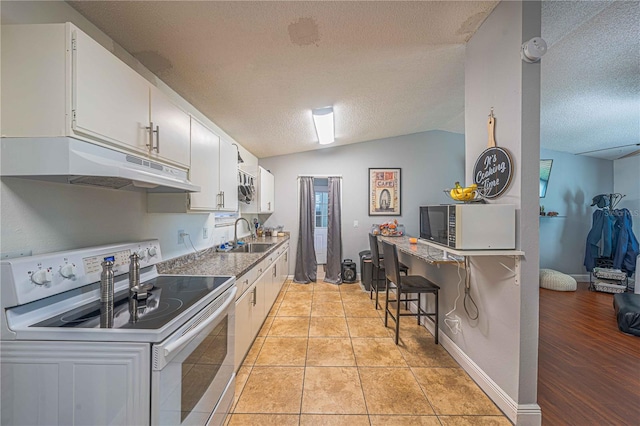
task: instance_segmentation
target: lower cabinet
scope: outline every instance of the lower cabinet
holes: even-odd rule
[[[238,370],[274,303],[285,281],[288,274],[288,254],[289,242],[285,244],[270,255],[246,274],[237,279],[240,284],[239,293],[242,293],[236,301],[235,346],[235,369]],[[255,278],[255,280],[251,285],[250,280]]]

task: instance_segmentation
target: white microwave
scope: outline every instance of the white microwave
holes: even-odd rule
[[[446,205],[420,206],[420,238],[446,246],[453,249],[466,250],[515,249],[515,206],[503,204],[452,204]]]

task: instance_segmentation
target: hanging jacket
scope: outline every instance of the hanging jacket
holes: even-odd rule
[[[632,217],[630,212],[627,208],[613,211],[616,221],[614,226],[613,257],[613,268],[627,271],[628,276],[632,275],[636,268],[636,259],[639,253],[639,244],[637,239],[632,230]]]
[[[603,238],[603,256],[610,257],[612,252],[613,241],[614,225],[616,218],[607,212],[599,209],[594,211],[592,218],[592,227],[587,236],[584,265],[589,273],[595,266],[595,259],[600,256],[599,242]]]

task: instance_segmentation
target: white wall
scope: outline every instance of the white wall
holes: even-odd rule
[[[635,156],[613,161],[614,184],[613,182],[614,191],[626,195],[619,204],[617,208],[627,208],[631,213],[633,220],[633,230],[636,238],[640,239],[640,155]]]
[[[506,194],[495,202],[517,205],[517,247],[526,253],[520,264],[519,274],[513,275],[499,264],[514,265],[514,260],[507,258],[474,258],[471,273],[471,292],[478,302],[482,321],[477,323],[465,319],[462,334],[451,337],[455,342],[503,392],[507,407],[501,407],[518,424],[540,424],[541,418],[537,403],[538,291],[539,251],[538,246],[538,206],[540,106],[540,64],[526,64],[520,58],[520,46],[525,41],[540,35],[541,15],[540,2],[501,2],[467,44],[465,67],[465,129],[467,182],[471,180],[475,160],[487,146],[487,118],[493,106],[496,119],[496,144],[509,150],[515,163],[513,181]],[[509,404],[515,404],[515,413],[508,408]]]
[[[260,165],[271,171],[275,178],[275,212],[266,222],[267,226],[284,225],[285,229],[291,231],[292,244],[297,244],[298,232],[298,210],[297,175],[339,175],[343,176],[342,214],[343,257],[352,259],[358,263],[358,252],[369,249],[368,233],[372,224],[378,224],[394,218],[406,226],[407,233],[416,237],[419,233],[419,205],[451,202],[441,190],[453,185],[455,181],[464,181],[464,148],[462,135],[438,131],[432,131],[307,152],[260,159]],[[368,171],[369,167],[401,167],[402,217],[368,216]],[[292,250],[293,259],[290,263],[290,274],[294,271],[296,250]],[[359,227],[354,229],[354,221],[358,221]]]
[[[593,196],[603,193],[610,193],[614,191],[614,161],[542,149],[540,155],[544,159],[553,159],[553,163],[546,196],[540,199],[540,204],[545,206],[545,211],[557,211],[562,217],[540,217],[540,267],[557,270],[569,274],[587,274],[584,264],[585,246],[586,237],[591,228],[592,216],[595,207],[590,207]]]
[[[193,251],[188,241],[184,244],[178,244],[178,229],[189,233],[196,248],[202,249],[233,237],[233,230],[229,227],[216,229],[214,214],[146,214],[146,194],[141,193],[49,183],[4,177],[0,183],[0,249],[3,253],[30,249],[35,254],[101,244],[150,238],[159,238],[164,258],[174,257]],[[0,11],[2,15],[2,24],[27,24],[72,22],[157,86],[182,107],[223,137],[233,142],[231,137],[196,110],[144,67],[133,57],[67,4],[61,1],[43,2],[25,2],[3,2]],[[239,145],[241,155],[247,164],[257,164],[257,158]],[[202,227],[209,227],[209,237],[206,241],[202,237]]]

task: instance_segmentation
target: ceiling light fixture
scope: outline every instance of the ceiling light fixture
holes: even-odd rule
[[[332,143],[335,141],[334,126],[334,118],[333,107],[325,107],[323,108],[313,109],[312,112],[315,128],[319,143],[323,145]]]

